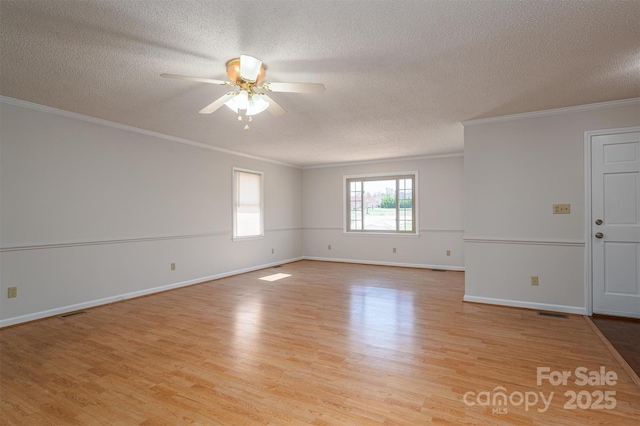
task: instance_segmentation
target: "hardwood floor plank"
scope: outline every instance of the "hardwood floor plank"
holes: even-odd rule
[[[161,424],[252,425],[310,424],[315,425],[517,424],[553,425],[598,424],[635,425],[640,417],[640,391],[581,316],[569,315],[568,319],[538,316],[536,311],[462,302],[465,274],[416,269],[300,261],[277,269],[291,277],[272,282],[260,281],[272,268],[101,307],[63,319],[57,317],[0,330],[0,424],[157,425]],[[610,409],[564,408],[570,399],[564,392],[582,393],[580,403],[595,399],[604,391],[615,392],[615,407]],[[618,377],[616,384],[577,385],[576,369],[583,366],[587,372],[614,371]],[[566,384],[554,385],[547,380],[537,385],[537,368],[572,372]],[[482,397],[493,398],[499,391],[516,398],[504,405],[482,403]],[[538,398],[528,407],[518,398]],[[540,398],[552,398],[546,409]]]

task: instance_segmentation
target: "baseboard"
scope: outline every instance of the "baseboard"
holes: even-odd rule
[[[582,307],[551,304],[506,299],[490,298],[466,295],[462,298],[465,302],[469,302],[496,305],[532,309],[536,310],[558,312],[582,315],[587,315],[586,308]]]
[[[198,278],[190,280],[142,290],[122,294],[80,303],[20,316],[0,320],[0,328],[60,315],[71,312],[86,309],[130,299],[144,296],[214,280],[245,273],[302,260],[303,256],[270,263],[222,273]]]
[[[308,256],[304,256],[303,259],[308,260],[345,263],[361,264],[385,266],[404,267],[426,269],[434,269],[456,271],[463,271],[465,270],[464,266],[438,265],[405,263],[395,262],[374,261],[366,260],[352,259],[330,258]]]

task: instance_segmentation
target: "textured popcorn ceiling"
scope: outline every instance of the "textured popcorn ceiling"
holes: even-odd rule
[[[497,1],[481,0],[405,1],[250,1],[140,0],[73,1],[51,0],[18,1],[0,0],[1,37],[0,94],[7,96],[236,151],[302,166],[353,161],[452,153],[463,151],[463,128],[460,122],[465,120],[629,98],[640,96],[640,1]],[[322,82],[328,90],[322,95],[277,93],[271,96],[290,112],[282,118],[263,113],[255,117],[250,130],[245,132],[232,111],[225,107],[210,115],[197,114],[200,109],[228,91],[226,87],[159,78],[161,72],[225,79],[225,62],[243,53],[259,57],[267,66],[267,82]]]

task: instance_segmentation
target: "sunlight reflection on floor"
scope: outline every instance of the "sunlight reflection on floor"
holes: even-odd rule
[[[406,345],[412,345],[414,336],[414,292],[389,288],[366,286],[352,286],[350,301],[350,321],[352,333],[352,341],[385,348],[396,349]]]
[[[259,278],[261,280],[272,282],[275,281],[291,276],[291,274],[277,273],[279,274],[275,274]]]

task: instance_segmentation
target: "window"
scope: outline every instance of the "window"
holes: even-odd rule
[[[263,173],[243,169],[233,168],[233,238],[238,239],[263,236]]]
[[[345,232],[354,232],[395,233],[410,234],[417,234],[416,213],[417,208],[416,191],[417,172],[407,172],[397,174],[387,175],[345,176]]]

